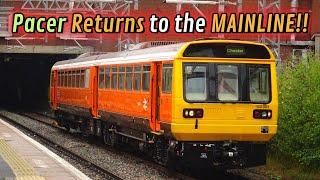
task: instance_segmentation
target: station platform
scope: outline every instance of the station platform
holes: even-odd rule
[[[39,143],[23,133],[19,130],[1,119],[0,120],[0,179],[9,180],[13,179],[22,180],[60,180],[89,179],[91,179],[84,174],[69,163]]]

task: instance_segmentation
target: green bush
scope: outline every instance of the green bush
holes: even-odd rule
[[[308,56],[308,58],[303,60],[294,67],[288,65],[283,68],[279,76],[279,114],[278,133],[271,143],[272,150],[293,158],[303,165],[309,167],[320,168],[320,60],[312,56]]]

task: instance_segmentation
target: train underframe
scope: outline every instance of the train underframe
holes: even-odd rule
[[[180,164],[191,167],[204,168],[211,166],[218,169],[228,169],[252,167],[266,164],[266,144],[257,142],[218,141],[208,142],[183,142],[174,140],[172,137],[156,133],[139,131],[121,126],[114,121],[106,121],[99,119],[95,119],[89,116],[69,113],[64,111],[55,111],[55,114],[58,120],[58,125],[65,128],[67,130],[73,129],[81,133],[85,136],[96,136],[103,140],[105,144],[115,147],[118,146],[133,147],[145,153],[155,161],[170,168],[174,168]]]

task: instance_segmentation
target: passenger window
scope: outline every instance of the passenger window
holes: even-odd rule
[[[109,90],[110,86],[110,67],[106,67],[105,72],[105,80],[106,84],[105,82],[105,88],[108,88]]]
[[[80,70],[77,70],[76,73],[76,87],[79,88],[80,86]]]
[[[64,85],[62,86],[67,87],[67,72],[65,70],[63,74],[64,78],[63,76],[64,80]]]
[[[75,72],[76,71],[72,71],[72,85],[70,86],[75,87],[75,75],[76,77]]]
[[[61,75],[59,71],[58,73],[58,83],[57,85],[59,88],[60,84],[60,79]]]
[[[119,90],[123,90],[124,89],[124,85],[125,73],[125,67],[119,67],[118,83],[118,88]]]
[[[81,70],[80,75],[80,87],[83,88],[84,88],[84,83],[85,75],[85,71],[83,70]]]
[[[112,67],[112,76],[111,74],[112,78],[111,88],[113,89],[117,89],[117,76],[118,72],[117,71],[117,67]]]
[[[172,89],[172,64],[163,64],[162,73],[162,92],[165,93],[171,93]]]
[[[147,66],[143,66],[143,70],[142,83],[142,87],[143,91],[149,91],[150,87],[150,65],[145,65]]]
[[[51,72],[50,79],[51,87],[55,86],[53,84],[53,72]]]
[[[100,67],[99,70],[99,89],[103,89],[105,86],[105,81],[104,77],[105,71],[104,67]]]
[[[132,88],[132,67],[126,67],[126,81],[125,79],[126,83],[126,90],[130,90],[131,92]]]
[[[68,87],[72,87],[72,73],[70,70],[68,73]]]
[[[140,91],[141,83],[141,66],[137,66],[135,67],[134,68],[134,90],[136,91]]]
[[[63,83],[63,74],[61,73],[64,73],[60,71],[59,74],[58,79],[59,77],[59,87],[62,87]]]
[[[87,88],[89,87],[90,73],[90,69],[86,69],[85,72],[85,76],[84,80],[85,78],[84,87]]]
[[[60,72],[60,77],[59,77],[61,81],[60,82],[60,87],[63,87],[64,83],[63,80],[64,82],[64,72],[62,72],[64,71]]]

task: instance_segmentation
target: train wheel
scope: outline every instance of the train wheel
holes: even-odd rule
[[[110,145],[115,148],[117,143],[117,136],[113,130],[110,134]]]
[[[104,142],[106,145],[110,145],[111,146],[110,132],[109,132],[107,128],[104,128],[103,131],[103,138]]]
[[[168,142],[163,138],[159,138],[155,143],[153,152],[153,159],[158,163],[166,167],[170,170],[175,171],[177,167],[178,160],[177,157],[174,152],[175,147],[174,146],[170,146]]]

